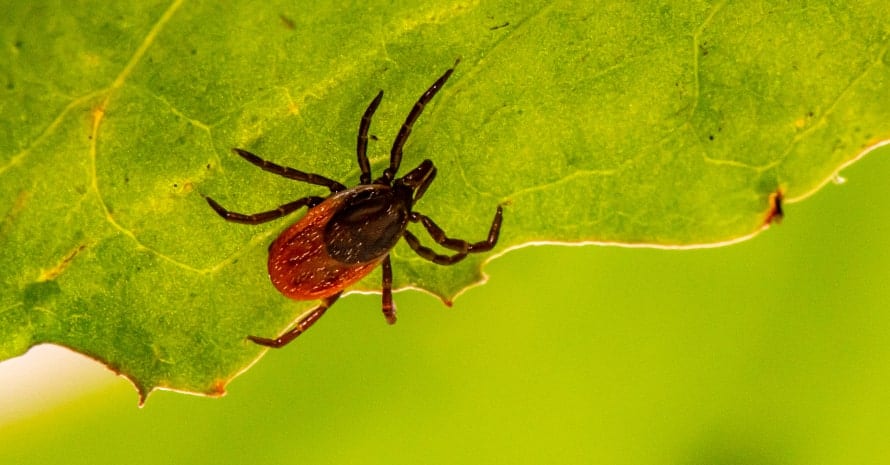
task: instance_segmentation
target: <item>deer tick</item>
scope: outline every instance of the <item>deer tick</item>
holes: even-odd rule
[[[345,289],[365,276],[378,265],[382,265],[382,311],[388,323],[395,323],[396,315],[392,297],[392,269],[389,252],[401,238],[422,258],[441,265],[449,265],[459,262],[469,254],[489,251],[496,245],[502,221],[502,207],[498,206],[490,227],[487,239],[474,243],[448,237],[432,219],[412,209],[436,177],[437,169],[429,158],[400,178],[395,178],[401,163],[403,147],[423,109],[442,87],[454,71],[452,66],[422,94],[409,113],[393,143],[388,167],[373,181],[367,153],[368,133],[371,120],[383,97],[383,91],[379,92],[366,109],[360,121],[357,140],[357,160],[361,172],[359,185],[351,188],[321,175],[308,173],[273,163],[242,149],[232,149],[236,154],[265,171],[297,181],[322,186],[331,191],[328,197],[309,196],[284,204],[273,210],[252,214],[237,213],[226,209],[208,196],[206,201],[226,221],[254,225],[278,219],[304,207],[308,208],[306,215],[282,233],[269,247],[268,270],[272,283],[284,296],[298,300],[321,300],[320,304],[302,317],[293,328],[277,338],[249,337],[254,343],[275,348],[283,347],[312,326],[341,295]],[[443,256],[421,244],[417,237],[407,229],[408,223],[420,223],[436,243],[455,253]]]

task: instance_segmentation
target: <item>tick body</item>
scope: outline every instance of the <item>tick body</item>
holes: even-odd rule
[[[389,251],[404,233],[408,220],[409,206],[393,196],[394,192],[388,185],[361,185],[335,194],[312,209],[299,221],[282,233],[271,245],[269,251],[268,271],[273,284],[285,296],[299,300],[306,300],[330,297],[364,277],[386,257]]]
[[[357,141],[357,158],[361,172],[359,185],[351,188],[323,176],[304,172],[270,162],[242,149],[232,149],[236,154],[264,170],[293,180],[326,187],[331,193],[326,197],[312,196],[301,198],[272,210],[254,214],[237,213],[226,209],[208,196],[206,201],[222,217],[228,221],[246,224],[259,224],[280,218],[304,207],[308,208],[306,215],[287,229],[269,247],[268,273],[273,284],[284,296],[298,300],[321,300],[321,304],[311,310],[297,322],[294,328],[276,338],[248,337],[255,343],[276,348],[284,346],[313,325],[339,297],[344,289],[357,282],[378,266],[382,266],[382,307],[385,318],[391,324],[396,322],[395,309],[392,299],[392,269],[388,252],[403,238],[420,257],[442,265],[458,263],[469,254],[489,251],[497,244],[502,220],[502,208],[498,206],[486,239],[475,243],[448,237],[433,220],[412,209],[434,180],[437,171],[432,161],[426,160],[400,178],[395,178],[401,163],[402,149],[416,121],[427,104],[446,82],[453,72],[451,67],[416,102],[398,133],[391,150],[389,167],[373,182],[366,150],[371,119],[383,97],[382,90],[374,98],[361,118]],[[454,253],[442,255],[423,245],[408,229],[409,223],[419,223],[436,243]]]

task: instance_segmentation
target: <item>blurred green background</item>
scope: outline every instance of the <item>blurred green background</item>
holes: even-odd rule
[[[450,310],[428,295],[408,291],[396,295],[401,318],[394,328],[386,325],[379,311],[379,296],[352,296],[338,303],[312,330],[286,349],[272,352],[231,384],[226,398],[208,399],[167,392],[153,393],[144,409],[136,408],[136,393],[124,379],[42,414],[0,425],[0,464],[193,463],[366,464],[469,463],[748,464],[836,464],[885,462],[890,456],[890,393],[890,337],[889,286],[890,191],[886,181],[890,168],[886,147],[845,171],[846,185],[830,184],[807,201],[787,206],[785,221],[752,240],[731,247],[681,251],[596,247],[531,247],[510,253],[488,265],[489,283],[465,293]]]

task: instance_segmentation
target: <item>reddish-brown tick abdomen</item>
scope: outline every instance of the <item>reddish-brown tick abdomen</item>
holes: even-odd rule
[[[303,218],[283,232],[271,245],[269,249],[268,271],[273,284],[281,293],[290,298],[298,300],[308,300],[321,299],[336,294],[362,278],[381,262],[385,254],[369,262],[357,264],[347,264],[334,259],[329,255],[325,238],[325,230],[334,213],[340,210],[354,189],[351,189],[334,194],[315,207],[309,210]]]

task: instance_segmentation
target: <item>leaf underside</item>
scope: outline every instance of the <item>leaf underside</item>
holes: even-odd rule
[[[244,335],[279,333],[314,302],[291,302],[274,291],[265,272],[266,248],[279,232],[302,214],[255,227],[223,222],[203,201],[207,194],[234,211],[254,213],[324,190],[267,174],[232,154],[231,147],[242,147],[273,161],[354,185],[358,179],[354,142],[361,114],[380,88],[387,92],[372,124],[369,151],[375,175],[388,163],[389,145],[417,97],[459,57],[455,74],[425,110],[405,148],[403,173],[427,157],[435,162],[439,175],[416,209],[435,219],[451,237],[483,240],[497,204],[505,204],[504,225],[496,253],[534,242],[585,242],[688,247],[728,242],[751,236],[769,223],[780,199],[801,200],[836,175],[839,169],[890,137],[886,2],[814,3],[770,9],[745,2],[674,2],[581,6],[568,2],[425,2],[400,5],[356,3],[352,6],[238,3],[227,8],[176,1],[172,3],[124,2],[96,5],[12,2],[0,23],[0,227],[0,359],[20,355],[36,343],[57,343],[94,357],[133,381],[143,397],[158,387],[214,395],[263,352]],[[395,287],[418,287],[448,300],[482,278],[481,266],[492,254],[475,255],[452,267],[426,263],[402,243],[392,251]],[[379,270],[354,289],[378,290]],[[428,245],[434,245],[422,229],[412,229]]]

